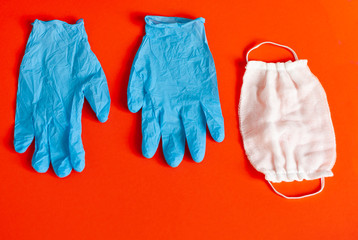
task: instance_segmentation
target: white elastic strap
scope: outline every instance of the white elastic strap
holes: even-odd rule
[[[323,176],[321,179],[321,186],[320,190],[317,191],[317,192],[301,196],[295,197],[290,197],[283,194],[277,191],[269,181],[268,182],[272,188],[275,192],[277,194],[287,199],[301,199],[307,197],[313,196],[323,191],[325,184],[325,180]]]
[[[296,61],[297,59],[298,61],[298,57],[294,50],[287,46],[272,42],[268,41],[264,41],[266,42],[263,42],[255,46],[248,51],[246,55],[246,59],[247,63],[249,61],[248,59],[250,52],[256,49],[262,45],[265,44],[270,44],[278,46],[284,48],[288,49],[293,55]]]

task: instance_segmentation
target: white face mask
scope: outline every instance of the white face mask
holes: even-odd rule
[[[246,57],[247,63],[241,93],[239,109],[240,127],[246,153],[249,160],[256,170],[264,174],[274,191],[281,196],[290,199],[296,199],[314,195],[322,191],[324,187],[324,177],[334,176],[331,170],[334,165],[336,157],[336,141],[328,104],[325,92],[319,81],[311,72],[307,64],[307,60],[299,60],[295,52],[289,47],[271,42],[264,42],[249,50]],[[295,61],[272,63],[268,63],[260,61],[249,61],[248,57],[250,52],[263,44],[273,44],[290,50],[295,57]],[[321,178],[321,188],[318,192],[298,197],[288,197],[276,191],[270,182],[287,182],[318,179]]]

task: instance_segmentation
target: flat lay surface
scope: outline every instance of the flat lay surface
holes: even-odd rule
[[[0,155],[0,239],[288,239],[358,239],[358,93],[358,33],[357,1],[251,1],[188,1],[184,0],[114,1],[19,1],[0,1],[0,61],[2,86],[0,90],[1,136]],[[299,59],[307,59],[310,69],[320,81],[327,95],[337,142],[337,158],[332,177],[326,178],[326,187],[319,195],[299,200],[287,200],[274,193],[262,174],[254,169],[245,155],[239,129],[238,106],[248,50],[262,41],[272,41],[287,45],[295,50]],[[220,143],[215,142],[207,129],[205,157],[201,163],[194,162],[186,145],[183,162],[176,168],[171,168],[164,159],[161,143],[153,158],[148,159],[142,156],[141,112],[133,114],[127,108],[127,88],[132,64],[143,38],[146,15],[159,15],[189,18],[205,17],[205,29],[209,46],[215,62],[217,82],[225,128],[225,140]],[[111,100],[108,122],[101,123],[86,100],[82,115],[82,139],[85,152],[85,169],[80,173],[73,171],[66,178],[58,178],[51,167],[46,173],[38,173],[32,168],[31,159],[34,152],[34,142],[24,154],[16,153],[13,145],[16,99],[20,67],[34,19],[46,21],[56,19],[73,24],[83,17],[90,47],[101,64],[107,79]],[[276,189],[290,197],[311,193],[321,188],[318,180],[273,184]],[[267,45],[253,51],[249,59],[276,62],[294,60],[288,50]]]

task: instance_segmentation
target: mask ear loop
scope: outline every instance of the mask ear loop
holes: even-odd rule
[[[323,176],[321,179],[321,186],[320,190],[319,190],[316,192],[309,194],[301,196],[295,197],[290,197],[283,194],[277,191],[274,187],[270,181],[268,181],[268,182],[273,190],[274,190],[274,192],[282,197],[286,198],[287,199],[300,199],[308,197],[313,196],[320,193],[324,189],[325,183],[325,179]]]
[[[287,46],[272,42],[268,41],[264,41],[266,42],[263,42],[255,46],[248,51],[246,55],[246,59],[247,63],[249,61],[248,59],[250,52],[256,49],[262,45],[267,44],[275,45],[289,50],[293,55],[296,61],[298,60],[298,57],[294,50]]]

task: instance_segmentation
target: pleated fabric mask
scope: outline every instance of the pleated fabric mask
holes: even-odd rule
[[[311,196],[321,192],[324,187],[324,178],[333,176],[332,170],[336,159],[336,144],[334,131],[326,95],[324,90],[318,79],[311,72],[307,64],[307,60],[299,60],[295,52],[290,47],[271,42],[263,42],[248,51],[246,57],[247,63],[242,86],[239,108],[240,128],[247,157],[256,170],[264,174],[266,179],[277,194],[288,199],[296,199]],[[295,58],[295,61],[268,63],[260,61],[248,61],[249,53],[263,44],[272,44],[290,50]],[[277,191],[271,183],[310,180],[321,179],[321,188],[318,192],[296,197],[289,197]]]

